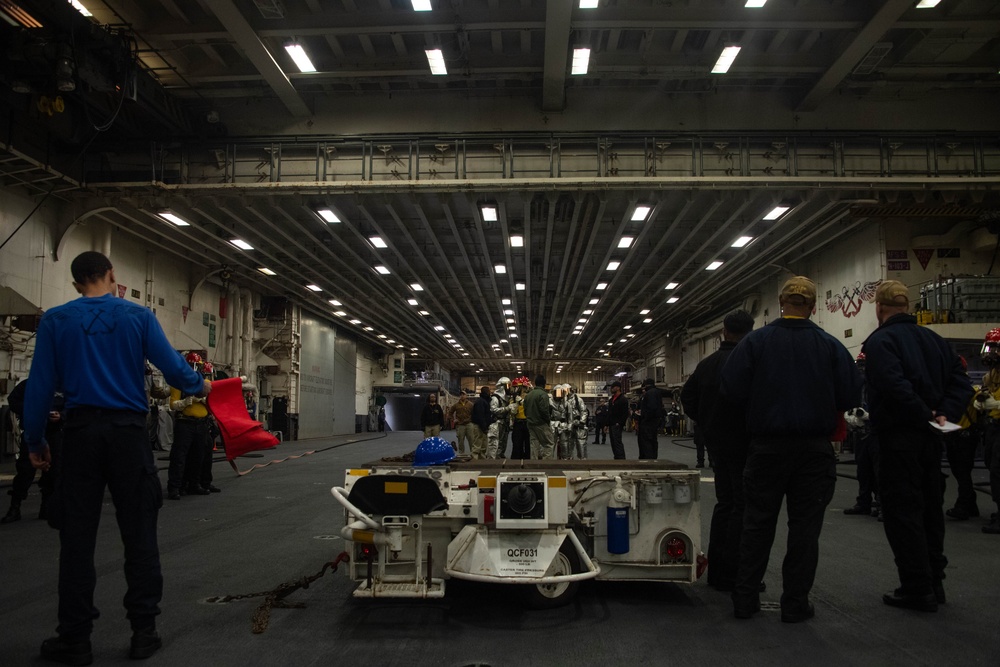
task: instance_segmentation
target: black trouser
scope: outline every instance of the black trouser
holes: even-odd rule
[[[614,459],[623,460],[626,458],[622,439],[623,428],[623,424],[611,424],[609,427],[609,435],[612,452]]]
[[[861,507],[870,510],[874,499],[878,499],[878,470],[879,466],[878,457],[879,445],[878,438],[873,430],[863,435],[859,434],[854,440],[854,449],[859,490],[859,494],[856,500],[856,504]]]
[[[205,419],[209,422],[205,438],[197,439],[189,449],[183,478],[187,481],[188,486],[198,485],[207,488],[212,484],[214,478],[212,473],[214,440],[210,420]]]
[[[703,437],[696,432],[694,437],[694,441],[696,448],[696,464],[700,467],[704,464],[706,447]]]
[[[61,469],[53,501],[60,528],[59,597],[59,635],[70,642],[88,639],[99,612],[93,601],[96,578],[94,559],[97,534],[106,487],[110,490],[124,551],[124,572],[128,588],[123,600],[133,630],[153,626],[162,594],[162,578],[157,541],[157,515],[162,503],[162,492],[158,474],[146,436],[145,413],[98,409],[78,409],[71,412],[65,427],[65,441],[70,444],[63,448]]]
[[[722,445],[709,447],[710,457],[714,464],[715,488],[717,501],[713,511],[710,531],[708,553],[709,564],[707,579],[709,585],[731,587],[735,585],[738,567],[745,501],[743,485],[743,473],[747,458],[746,443],[723,443]]]
[[[941,440],[939,435],[926,427],[880,429],[880,486],[884,530],[894,555],[900,581],[900,593],[907,595],[926,595],[932,593],[932,585],[944,578],[944,569],[947,563],[943,548],[945,530],[943,508],[943,488],[941,474]]]
[[[524,419],[514,419],[512,433],[511,431],[512,450],[511,459],[531,459],[530,442],[530,435],[528,430],[527,421]]]
[[[174,433],[174,439],[170,454],[170,462],[168,474],[168,491],[177,491],[188,486],[200,484],[199,478],[201,474],[201,454],[205,449],[209,431],[209,420],[205,418],[198,419],[179,417],[175,420]],[[188,467],[188,457],[192,457],[197,464],[192,467]]]
[[[733,594],[734,603],[740,606],[750,605],[759,598],[759,586],[766,571],[782,501],[786,501],[788,531],[786,552],[782,567],[783,589],[781,605],[783,611],[792,614],[805,613],[818,562],[818,542],[826,509],[833,495],[836,478],[836,461],[830,441],[824,437],[756,437],[751,440],[743,478],[746,505],[736,588]]]
[[[640,420],[637,431],[639,454],[639,459],[658,459],[658,440],[657,436],[658,426],[658,420]]]
[[[607,425],[597,424],[595,432],[595,439],[593,444],[605,444],[607,436]]]
[[[956,508],[978,512],[976,493],[973,483],[972,476],[978,439],[975,433],[967,429],[962,431],[948,434],[944,436],[947,458],[951,472],[957,484],[958,494],[955,504]]]

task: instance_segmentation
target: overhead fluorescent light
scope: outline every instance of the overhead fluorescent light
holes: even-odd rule
[[[665,286],[664,290],[671,290],[675,289],[679,287],[679,283],[674,282],[670,282]]]
[[[514,311],[511,309],[506,309],[503,311],[504,315],[514,315]]]
[[[436,325],[435,327],[434,325],[434,330],[439,331],[444,331],[445,329],[444,327],[440,325]]]
[[[518,291],[523,291],[527,288],[526,287],[525,283],[516,283],[514,288]]]
[[[383,275],[387,275],[391,273],[389,269],[383,265],[376,265],[374,268],[377,272]]]
[[[412,283],[414,284],[410,284],[410,288],[414,291],[423,291],[423,287],[418,283]]]
[[[597,284],[596,289],[599,290],[605,290],[607,287],[607,283],[602,282]]]
[[[41,23],[21,7],[11,0],[0,0],[0,18],[16,28],[40,28],[44,26]]]
[[[647,315],[650,311],[650,309],[643,309],[638,313],[641,315]]]
[[[634,210],[631,217],[631,221],[644,221],[647,217],[651,211],[651,207],[647,206],[637,206]]]
[[[935,7],[939,4],[940,0],[921,0],[915,7],[919,9],[924,8],[931,8]]]
[[[627,342],[627,340],[626,338],[621,338],[623,339],[619,339],[620,344],[621,343],[623,343]]]
[[[599,299],[597,298],[593,298],[589,301],[589,305],[596,305],[599,301]]]
[[[275,272],[270,269],[266,267],[257,267],[259,268],[257,270],[261,273],[265,275],[271,276],[275,276],[276,274]]]
[[[583,332],[579,330],[575,330],[569,333],[571,333],[571,335],[581,335],[582,333]]]
[[[634,238],[629,236],[623,236],[619,241],[618,248],[629,248],[633,242]]]
[[[511,299],[507,298],[503,298],[501,301],[502,305],[511,305],[512,303]]]
[[[355,325],[360,324],[361,324],[361,321],[356,319],[352,319],[351,318],[350,323]]]
[[[579,9],[593,9],[598,7],[599,0],[579,0]]]
[[[513,318],[506,318],[506,323],[511,324],[513,324],[517,321]]]
[[[508,339],[500,339],[499,343],[506,344],[509,342]]]
[[[591,52],[591,48],[574,48],[573,53],[571,75],[584,75],[588,73],[589,60]]]
[[[394,339],[386,339],[386,343],[392,344],[396,342]]]
[[[582,314],[587,315],[591,315],[593,312],[593,310],[589,309],[582,311]]]
[[[73,7],[75,9],[85,17],[91,17],[92,13],[78,0],[68,0]]]
[[[418,301],[415,299],[408,299],[408,304],[412,306],[416,306],[418,305]]]
[[[243,250],[253,250],[253,248],[250,244],[243,240],[238,238],[234,238],[229,240],[232,245]]]
[[[510,336],[508,337],[513,338],[518,338],[518,334],[514,333],[512,333],[508,335]],[[511,328],[513,328],[512,326]]]
[[[165,212],[161,212],[156,214],[161,218],[179,227],[190,226],[190,223],[171,212],[167,211]]]
[[[333,211],[329,209],[320,209],[315,212],[326,222],[329,223],[340,223],[341,221],[337,215]]]
[[[589,319],[585,318],[579,318],[578,321],[580,323],[587,323]]]
[[[523,247],[524,243],[524,238],[520,235],[510,235],[510,243],[511,247]]]
[[[425,310],[418,311],[418,313],[421,316],[429,316],[429,312]]]
[[[498,221],[498,213],[496,205],[481,205],[480,208],[481,215],[484,222],[494,222]]]
[[[423,11],[432,11],[430,0],[410,0],[414,11],[422,12]]]
[[[610,261],[606,269],[608,271],[616,271],[619,267],[621,262],[617,261]]]
[[[677,297],[670,297],[666,302],[667,304],[671,304],[675,303],[680,299]]]
[[[714,74],[722,74],[727,73],[741,50],[741,46],[726,46],[723,50],[711,71]]]
[[[504,264],[496,264],[494,267],[496,273],[499,274],[504,274],[507,272],[506,267]]]
[[[370,243],[376,248],[387,248],[387,243],[379,236],[373,236],[369,238]]]
[[[337,307],[342,306],[342,303],[335,299],[330,299],[328,302],[332,305]]]
[[[306,53],[302,45],[295,43],[285,44],[285,49],[301,72],[306,73],[311,73],[317,71],[315,67]]]
[[[518,328],[516,326],[512,325],[510,326],[508,326],[508,330],[513,331],[514,331]]]
[[[776,220],[782,216],[789,211],[791,207],[787,205],[779,205],[775,207],[763,217],[763,220],[771,221]]]
[[[767,0],[746,0],[745,8],[758,8],[762,7],[766,4]]]
[[[365,331],[369,331],[367,332],[373,331],[373,328],[369,326],[366,326],[362,328]]]
[[[652,322],[652,319],[650,318],[645,318],[642,322],[647,324]]]
[[[310,284],[305,286],[308,290],[315,292],[321,292],[322,288],[317,285],[314,284]]]
[[[425,52],[430,68],[432,75],[447,75],[447,69],[442,51],[439,49],[426,49]]]
[[[731,247],[740,248],[744,247],[753,240],[753,237],[747,236],[741,236],[733,242]]]
[[[626,325],[622,328],[625,330],[630,330],[632,327],[632,325]]]
[[[381,339],[385,339],[387,337],[383,334],[379,334],[378,333],[377,338]]]
[[[347,313],[344,311],[335,311],[334,314],[339,317],[346,317]],[[380,336],[380,338],[384,338],[384,336]]]
[[[706,265],[706,270],[713,271],[717,269],[723,265],[723,261],[716,260],[712,262],[707,266]]]

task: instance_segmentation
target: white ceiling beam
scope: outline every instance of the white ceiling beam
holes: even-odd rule
[[[288,77],[277,63],[260,38],[231,0],[206,0],[209,6],[230,35],[242,49],[248,58],[292,115],[296,117],[307,117],[311,115],[311,111],[295,89]]]
[[[865,55],[885,34],[903,14],[913,7],[913,0],[887,0],[866,25],[856,35],[853,41],[842,51],[837,59],[800,102],[797,109],[801,111],[811,111],[837,87]]]

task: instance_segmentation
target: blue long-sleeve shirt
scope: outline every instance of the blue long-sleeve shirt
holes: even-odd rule
[[[108,294],[100,297],[82,297],[48,310],[40,321],[25,402],[24,435],[29,451],[39,452],[45,444],[43,437],[53,396],[58,389],[64,393],[66,410],[84,406],[145,412],[149,409],[145,387],[145,363],[147,359],[160,369],[170,384],[192,394],[199,393],[204,381],[170,344],[153,313],[145,307]]]

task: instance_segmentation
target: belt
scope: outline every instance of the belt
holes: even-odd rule
[[[119,416],[138,416],[145,417],[149,411],[140,411],[88,406],[80,406],[69,409],[67,412],[67,418],[78,417],[99,417],[104,416],[108,417]]]

